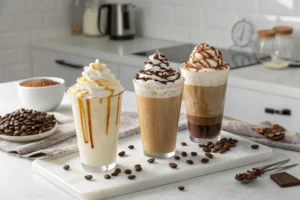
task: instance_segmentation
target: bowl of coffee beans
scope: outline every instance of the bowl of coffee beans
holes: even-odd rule
[[[24,106],[24,107],[35,110],[45,112],[51,111],[57,108],[60,104],[63,98],[65,90],[65,82],[62,78],[46,77],[36,77],[34,78],[26,79],[19,82],[18,87],[18,92],[20,100]]]
[[[44,138],[49,136],[55,132],[58,125],[56,119],[54,115],[43,112],[39,112],[34,110],[26,109],[21,108],[13,112],[0,117],[0,138],[6,140],[16,142],[25,142],[36,141]]]

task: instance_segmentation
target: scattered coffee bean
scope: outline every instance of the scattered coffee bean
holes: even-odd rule
[[[128,178],[129,179],[131,180],[136,178],[136,176],[134,175],[129,175]]]
[[[250,148],[254,149],[258,149],[259,147],[259,145],[255,144],[250,146],[252,147]]]
[[[141,167],[141,165],[139,164],[137,164],[133,167],[138,168],[136,167]]]
[[[211,148],[207,147],[204,147],[203,150],[205,152],[211,152]]]
[[[175,163],[169,163],[169,166],[174,169],[177,168],[177,164]]]
[[[86,175],[84,178],[87,180],[90,180],[94,177],[91,175]]]
[[[178,186],[178,188],[181,192],[182,191],[186,188],[183,186]]]
[[[149,164],[150,163],[153,163],[155,160],[155,158],[151,158],[147,160]]]
[[[195,152],[191,152],[192,157],[193,156],[197,156],[197,153]]]
[[[128,148],[130,149],[134,149],[134,145],[129,145]]]
[[[204,144],[200,143],[202,144],[197,145],[201,148],[205,147],[205,144]]]
[[[201,161],[203,163],[208,163],[209,161],[210,160],[206,158],[202,158]]]
[[[125,151],[122,151],[117,154],[121,157],[123,157],[125,155]]]
[[[181,151],[181,155],[184,157],[187,157],[187,153],[184,151],[182,153]]]
[[[68,165],[64,165],[63,169],[65,170],[69,170],[70,166]]]
[[[119,168],[117,168],[113,171],[116,173],[121,173],[121,169]]]
[[[186,163],[190,165],[193,165],[195,163],[191,160],[187,160]]]
[[[118,176],[119,173],[115,172],[111,173],[111,176]]]
[[[213,154],[209,153],[211,152],[206,152],[205,155],[210,158],[213,158]]]
[[[112,177],[110,175],[106,174],[104,176],[105,179],[110,179]]]
[[[181,142],[182,147],[183,146],[187,146],[187,143],[183,142]]]
[[[133,172],[129,169],[127,169],[123,172],[126,174],[131,174]]]
[[[140,166],[136,167],[135,166],[135,170],[138,172],[142,171],[142,167]]]
[[[226,148],[222,148],[220,151],[221,154],[225,153],[227,150]]]
[[[176,155],[174,157],[175,160],[180,160],[180,157]]]

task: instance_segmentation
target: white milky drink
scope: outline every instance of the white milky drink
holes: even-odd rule
[[[81,163],[84,168],[91,171],[98,170],[105,171],[113,169],[116,164],[117,147],[118,141],[121,108],[122,96],[124,89],[119,82],[105,65],[96,60],[96,63],[91,63],[89,67],[85,67],[85,71],[83,72],[83,76],[77,79],[77,83],[67,91],[73,96],[72,101],[72,107],[80,156]]]

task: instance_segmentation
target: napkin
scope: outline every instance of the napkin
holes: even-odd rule
[[[48,137],[38,141],[24,143],[12,142],[7,141],[0,139],[0,150],[8,153],[12,155],[17,156],[24,158],[31,159],[39,159],[48,158],[53,159],[62,157],[78,152],[77,140],[73,118],[67,116],[59,113],[53,113],[58,121],[58,127],[55,133]],[[140,133],[139,122],[137,113],[123,111],[120,116],[119,139],[121,139],[130,136],[135,135]],[[185,114],[181,114],[179,122],[179,130],[183,130],[187,128]]]

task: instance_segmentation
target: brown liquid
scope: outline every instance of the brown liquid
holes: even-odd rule
[[[191,137],[192,136],[195,138],[209,139],[214,138],[219,135],[221,129],[225,98],[226,90],[226,84],[223,85],[210,87],[197,86],[187,85],[184,86],[184,91],[185,103],[187,112],[188,126]]]
[[[176,146],[177,131],[178,127],[178,123],[180,112],[181,101],[182,97],[181,95],[173,97],[167,98],[150,98],[138,95],[136,95],[140,125],[141,132],[144,151],[147,153],[155,154],[159,154],[168,153],[174,151]]]

